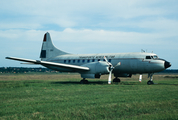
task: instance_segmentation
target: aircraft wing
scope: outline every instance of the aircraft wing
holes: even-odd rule
[[[6,57],[6,59],[8,59],[20,61],[26,62],[34,64],[47,65],[52,66],[65,68],[74,69],[78,70],[89,71],[89,68],[88,67],[84,67],[75,65],[66,64],[51,62],[44,61],[34,60],[21,58],[11,57]]]

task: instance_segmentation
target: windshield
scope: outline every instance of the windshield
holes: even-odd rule
[[[154,59],[158,59],[158,56],[154,55],[153,58]]]
[[[146,56],[146,59],[158,59],[158,56],[156,55],[152,56]]]

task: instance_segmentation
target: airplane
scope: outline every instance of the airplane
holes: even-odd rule
[[[143,74],[148,74],[148,78],[150,78],[150,80],[146,83],[149,85],[154,84],[153,79],[153,74],[157,72],[163,71],[171,66],[171,63],[163,59],[159,58],[156,54],[152,53],[143,52],[133,53],[113,53],[91,54],[73,54],[65,52],[55,47],[53,44],[49,33],[47,32],[44,36],[40,56],[41,60],[36,60],[28,59],[13,57],[6,57],[6,59],[16,60],[25,62],[27,64],[38,64],[48,68],[51,69],[62,72],[76,72],[80,74],[83,79],[79,82],[82,84],[87,84],[88,80],[85,79],[88,78],[93,78],[93,79],[102,77],[100,76],[102,75],[109,74],[108,80],[108,84],[111,84],[111,77],[113,73],[115,77],[112,82],[120,82],[120,79],[117,77],[130,77],[131,79],[132,74],[140,74],[139,80],[141,83],[142,75]]]

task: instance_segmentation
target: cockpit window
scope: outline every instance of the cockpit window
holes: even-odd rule
[[[146,56],[146,59],[151,59],[151,57],[150,56]]]
[[[155,55],[154,57],[153,55],[153,59],[158,59],[158,56]]]
[[[155,56],[146,56],[146,59],[158,59],[158,56],[154,55]]]

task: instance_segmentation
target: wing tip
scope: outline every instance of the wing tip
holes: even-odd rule
[[[5,57],[5,59],[10,59],[12,57]]]

